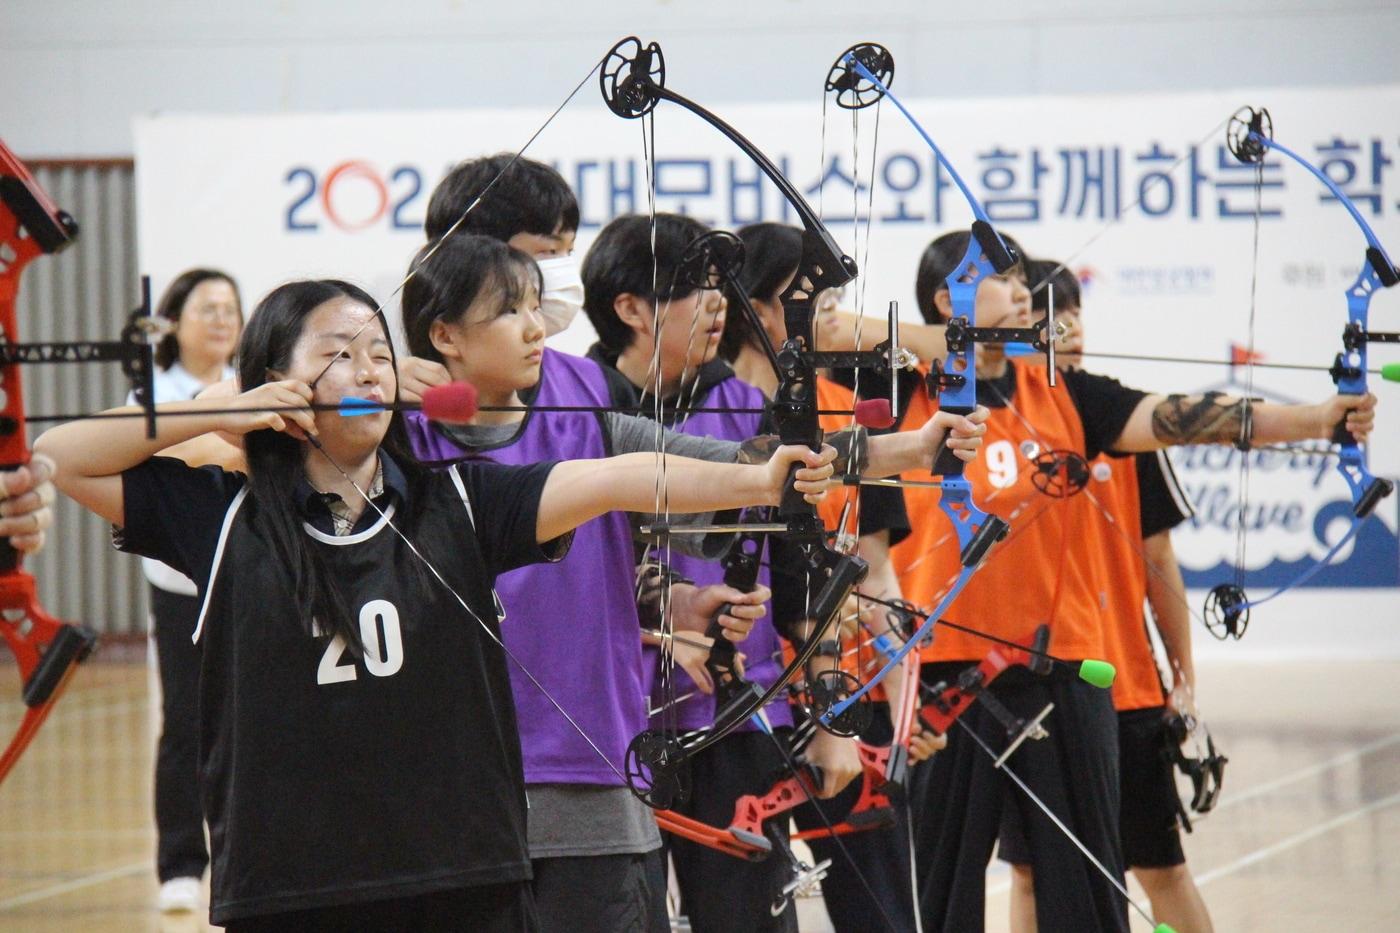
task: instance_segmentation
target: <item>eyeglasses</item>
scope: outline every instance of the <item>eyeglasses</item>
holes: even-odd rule
[[[221,320],[228,320],[237,322],[241,320],[240,310],[236,306],[228,305],[206,305],[195,309],[190,309],[185,313],[191,313],[201,321],[205,323],[215,323]]]

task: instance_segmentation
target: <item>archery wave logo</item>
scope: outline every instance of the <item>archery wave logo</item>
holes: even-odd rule
[[[1261,450],[1244,453],[1228,446],[1192,446],[1172,450],[1172,465],[1195,515],[1174,537],[1188,588],[1207,588],[1236,578],[1238,533],[1242,521],[1245,527],[1244,567],[1247,585],[1254,590],[1285,585],[1322,558],[1351,525],[1352,507],[1350,496],[1326,444],[1320,442],[1305,450],[1288,452]],[[1301,586],[1321,588],[1400,588],[1400,506],[1394,498],[1384,501],[1335,560]],[[1241,457],[1249,457],[1247,502],[1241,511]],[[1293,402],[1256,386],[1254,392],[1270,401]],[[1238,394],[1239,386],[1229,383],[1208,387]]]

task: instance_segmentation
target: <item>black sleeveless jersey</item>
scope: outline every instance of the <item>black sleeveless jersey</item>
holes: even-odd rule
[[[406,525],[407,503],[391,503],[382,518],[349,536],[334,537],[305,524],[305,532],[339,585],[366,647],[357,659],[338,638],[308,636],[294,608],[290,575],[276,558],[241,481],[223,473],[218,482],[227,503],[207,567],[192,567],[204,600],[196,636],[203,649],[201,684],[201,784],[212,847],[213,923],[275,912],[412,895],[443,889],[528,879],[522,763],[506,656],[479,624],[498,632],[492,589],[494,574],[544,556],[534,542],[536,506],[550,464],[519,468],[470,463],[432,476],[416,519]],[[130,509],[152,482],[127,473],[125,548],[150,547],[153,528]],[[397,525],[449,584],[445,587],[410,550]],[[163,465],[155,471],[168,481],[179,471]]]

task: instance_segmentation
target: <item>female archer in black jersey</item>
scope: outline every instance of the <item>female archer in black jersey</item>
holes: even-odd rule
[[[90,419],[52,429],[35,446],[58,462],[57,487],[116,526],[119,547],[166,562],[197,581],[202,609],[193,636],[202,643],[200,779],[213,852],[211,920],[235,930],[297,929],[516,930],[533,928],[520,748],[493,590],[495,575],[525,564],[561,558],[576,526],[609,510],[650,511],[655,500],[657,459],[652,453],[514,467],[474,462],[429,472],[406,454],[399,414],[386,411],[353,418],[307,408],[350,396],[393,403],[399,396],[387,329],[369,294],[340,281],[302,281],[278,287],[255,310],[239,351],[241,396],[160,405],[156,437],[148,439],[140,418]],[[717,464],[666,457],[666,495],[674,511],[709,511],[778,502],[790,464],[798,463],[797,489],[812,498],[824,490],[834,452],[784,447],[766,465]],[[212,430],[243,435],[249,475],[186,465],[156,453]]]

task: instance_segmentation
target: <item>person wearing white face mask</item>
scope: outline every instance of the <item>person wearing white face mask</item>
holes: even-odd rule
[[[571,253],[562,256],[534,257],[542,276],[543,287],[540,297],[540,313],[544,321],[546,336],[553,336],[566,330],[583,307],[584,297],[584,287],[577,259]]]
[[[478,234],[498,239],[532,257],[539,266],[543,282],[539,303],[547,338],[567,330],[583,306],[584,291],[577,260],[572,255],[580,217],[577,200],[563,177],[547,164],[505,153],[460,162],[438,183],[430,199],[425,224],[426,239],[432,242],[448,232]],[[417,400],[425,389],[450,381],[446,369],[437,362],[409,356],[399,358],[398,373],[405,399]]]

